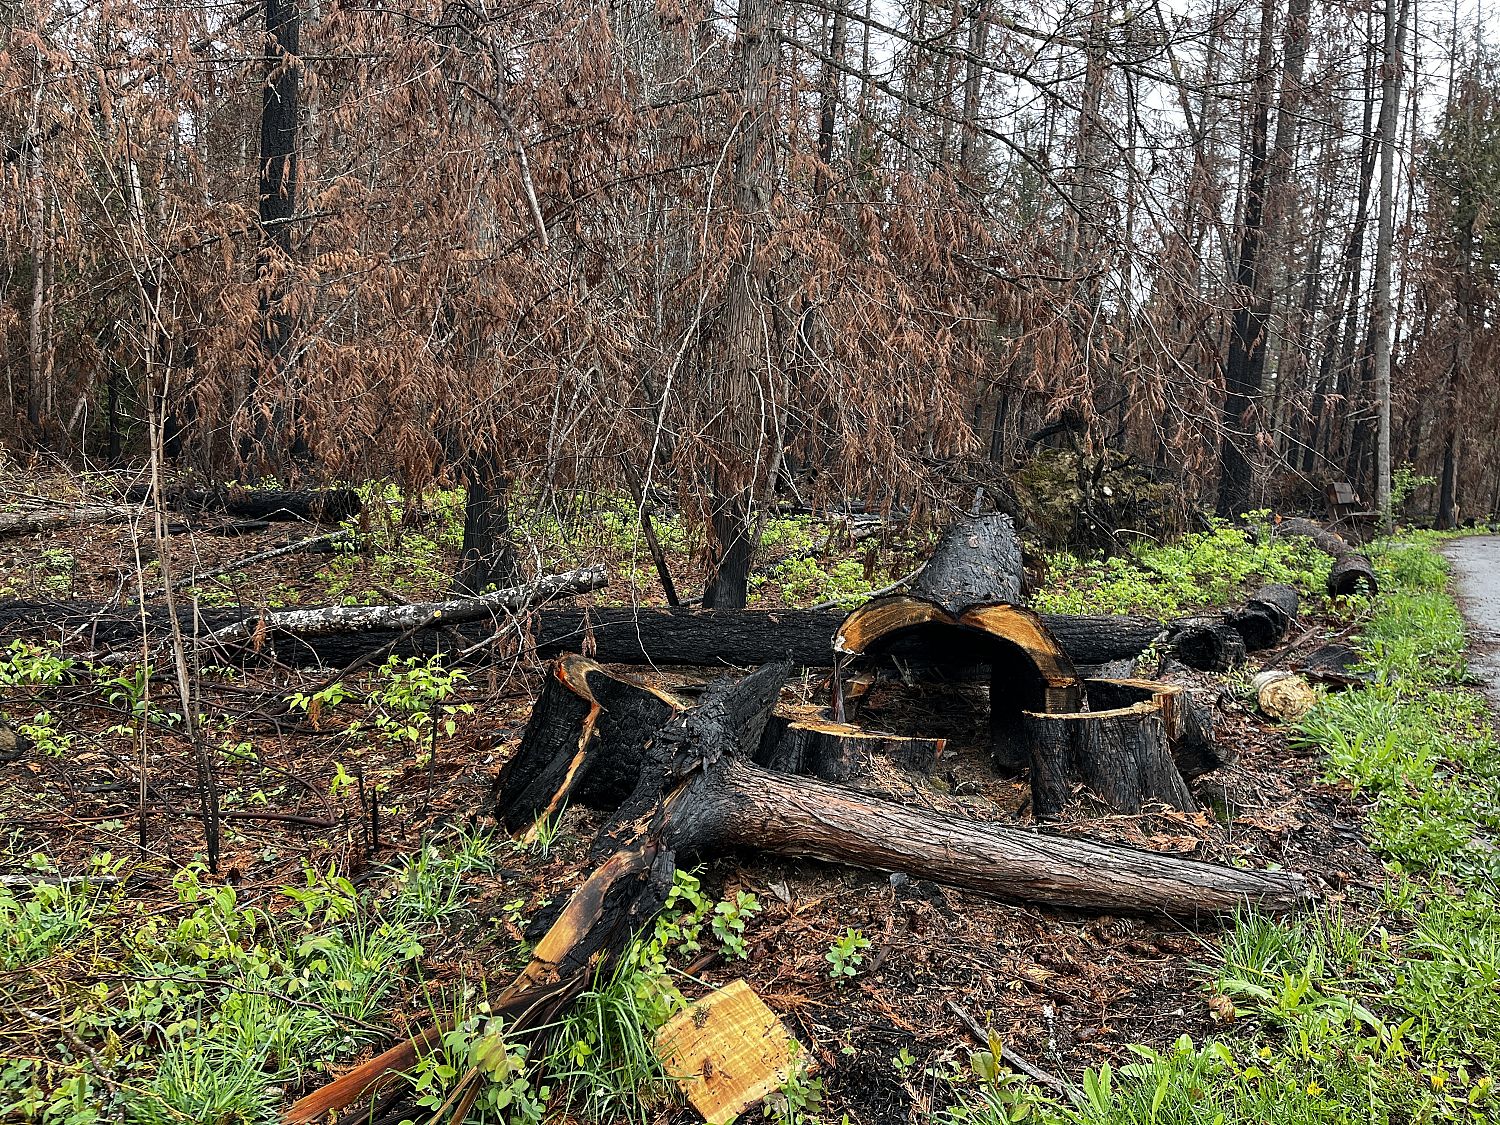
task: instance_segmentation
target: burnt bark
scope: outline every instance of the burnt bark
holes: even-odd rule
[[[450,592],[454,596],[477,594],[492,586],[514,585],[518,575],[509,522],[509,480],[492,457],[477,455],[468,460],[465,470],[465,515],[460,558]]]
[[[913,594],[929,599],[953,612],[978,603],[1019,603],[1022,599],[1022,553],[1012,520],[1001,512],[963,518],[952,525],[942,537],[912,587]]]
[[[1135,814],[1152,799],[1186,812],[1197,807],[1173,761],[1168,745],[1165,720],[1158,705],[1146,702],[1117,710],[1068,714],[1026,714],[1022,733],[1030,752],[1032,807],[1036,818],[1054,818],[1069,804],[1075,785],[1082,785],[1113,811]]]

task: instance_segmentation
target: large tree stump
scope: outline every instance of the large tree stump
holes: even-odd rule
[[[1152,798],[1187,812],[1197,808],[1169,753],[1164,722],[1158,710],[1140,704],[1118,710],[1060,715],[1027,714],[1023,725],[1031,756],[1031,786],[1033,815],[1043,819],[1058,816],[1069,803],[1075,782],[1082,784],[1113,811],[1135,814]]]
[[[854,724],[840,723],[820,717],[772,715],[753,760],[773,772],[813,776],[827,781],[846,782],[869,776],[879,762],[888,762],[924,773],[930,772],[941,756],[945,745],[945,739],[917,737],[870,730]]]
[[[1094,679],[1085,682],[1090,710],[1066,714],[1025,713],[1018,737],[1029,756],[1033,815],[1043,819],[1058,816],[1068,804],[1075,786],[1083,786],[1108,807],[1122,813],[1136,814],[1151,800],[1188,812],[1197,808],[1177,762],[1183,761],[1190,771],[1203,772],[1223,762],[1216,754],[1207,713],[1195,706],[1178,686],[1147,681]]]

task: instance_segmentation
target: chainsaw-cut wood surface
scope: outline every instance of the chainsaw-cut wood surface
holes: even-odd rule
[[[783,1024],[743,979],[738,979],[674,1016],[658,1031],[657,1046],[665,1068],[687,1098],[710,1125],[723,1125],[783,1087],[795,1068],[799,1048]]]

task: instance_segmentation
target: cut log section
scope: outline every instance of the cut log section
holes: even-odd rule
[[[1083,786],[1108,807],[1122,813],[1136,814],[1151,800],[1185,811],[1198,808],[1177,765],[1177,746],[1192,765],[1200,765],[1212,749],[1212,732],[1205,712],[1197,710],[1176,686],[1137,680],[1089,680],[1085,683],[1091,710],[1067,714],[1025,713],[1019,733],[1029,755],[1033,814],[1040,818],[1054,818],[1067,806],[1076,786]]]
[[[1203,616],[1185,619],[1175,624],[1169,632],[1167,646],[1170,655],[1191,669],[1200,671],[1221,672],[1229,671],[1244,663],[1247,652],[1243,636],[1222,616]]]
[[[1211,709],[1197,702],[1185,687],[1180,684],[1126,677],[1122,678],[1095,678],[1084,681],[1091,711],[1116,710],[1152,701],[1161,712],[1172,759],[1183,778],[1191,779],[1232,764],[1238,759],[1234,745],[1215,740]]]
[[[1260,587],[1244,606],[1226,614],[1226,620],[1241,636],[1248,651],[1255,651],[1272,647],[1284,639],[1296,619],[1299,605],[1299,595],[1294,587],[1282,583]]]
[[[836,722],[822,718],[773,715],[767,726],[754,761],[775,772],[813,776],[827,781],[848,782],[871,775],[878,762],[887,762],[923,773],[930,773],[945,749],[945,739],[916,737],[869,730],[857,725]]]
[[[1310,520],[1295,518],[1280,521],[1276,526],[1277,535],[1306,538],[1334,560],[1327,582],[1328,596],[1347,596],[1362,591],[1371,595],[1378,593],[1378,585],[1371,560],[1341,536]]]
[[[1362,592],[1372,595],[1379,591],[1371,560],[1361,553],[1349,553],[1334,560],[1327,583],[1327,589],[1330,596],[1347,596]]]

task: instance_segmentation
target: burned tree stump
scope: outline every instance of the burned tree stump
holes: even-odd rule
[[[869,730],[859,726],[814,717],[800,718],[772,715],[753,761],[774,772],[807,775],[834,782],[846,782],[869,775],[879,762],[888,762],[924,773],[930,772],[942,754],[945,744],[943,738],[924,738]]]
[[[612,794],[627,782],[629,771],[638,768],[651,735],[689,706],[687,700],[627,678],[615,676],[591,660],[570,653],[551,665],[515,754],[505,763],[492,788],[493,813],[511,834],[556,814],[575,794],[587,806],[596,787]]]
[[[1191,779],[1233,763],[1238,757],[1232,744],[1222,744],[1214,738],[1212,715],[1209,709],[1196,701],[1183,686],[1173,683],[1132,678],[1094,678],[1084,681],[1090,708],[1094,711],[1114,710],[1152,701],[1162,713],[1169,750],[1178,771],[1184,779]]]
[[[1069,803],[1075,784],[1081,784],[1112,810],[1134,815],[1149,801],[1156,800],[1186,812],[1198,808],[1169,753],[1165,723],[1158,707],[1148,702],[1119,709],[1068,714],[1026,714],[1022,725],[1030,756],[1030,773],[1033,815],[1042,819],[1057,817]]]

